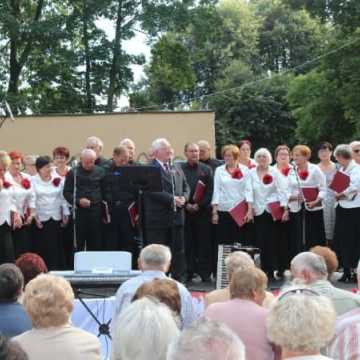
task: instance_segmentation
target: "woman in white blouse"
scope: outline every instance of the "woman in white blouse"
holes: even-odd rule
[[[290,219],[290,231],[291,257],[304,250],[307,250],[317,245],[325,245],[326,243],[323,214],[323,207],[322,202],[326,195],[326,180],[324,175],[318,166],[309,162],[311,155],[311,151],[309,147],[305,145],[297,145],[292,149],[292,154],[295,165],[291,170],[288,175],[290,195],[289,201]]]
[[[14,193],[12,184],[5,179],[5,174],[11,162],[11,160],[7,153],[2,151],[0,154],[0,225],[0,264],[8,262],[15,262],[13,243],[12,241],[11,230],[11,226],[18,226],[20,222],[20,218],[16,211],[14,200]]]
[[[339,281],[347,282],[356,279],[353,272],[357,265],[360,255],[360,172],[360,168],[351,157],[351,146],[343,144],[336,147],[334,154],[340,166],[339,170],[350,177],[350,183],[347,189],[340,193],[334,193],[337,200],[335,232],[335,248],[342,263],[344,270],[343,276]]]
[[[54,176],[51,170],[51,159],[47,156],[39,156],[36,161],[36,167],[39,174],[32,178],[32,183],[34,188],[36,199],[36,249],[40,256],[42,256],[49,270],[60,269],[63,265],[63,250],[60,233],[60,224],[65,225],[68,221],[69,210],[66,202],[62,195],[63,187],[60,177]]]
[[[13,186],[14,198],[17,213],[21,216],[21,222],[18,227],[12,229],[12,237],[14,245],[15,258],[17,258],[24,253],[33,251],[33,243],[31,225],[35,216],[35,196],[29,175],[21,171],[23,167],[23,157],[21,153],[17,151],[13,151],[9,153],[11,159],[11,163],[5,177]]]
[[[248,140],[241,140],[238,145],[239,149],[239,163],[251,169],[255,167],[256,167],[256,163],[251,157],[252,143]]]
[[[288,203],[288,196],[285,182],[277,170],[270,166],[272,159],[271,153],[265,148],[261,148],[255,152],[255,160],[258,165],[250,171],[251,182],[253,190],[253,206],[256,241],[256,246],[260,248],[261,254],[261,266],[263,270],[267,275],[269,279],[274,278],[274,271],[277,267],[279,255],[279,250],[282,244],[279,244],[275,236],[275,221],[269,205],[275,203],[281,207],[284,211],[280,221],[285,222],[289,220]]]
[[[237,146],[233,145],[228,145],[224,147],[222,152],[225,164],[216,169],[214,177],[214,188],[212,200],[212,222],[218,225],[217,238],[218,236],[218,244],[232,244],[236,242],[242,243],[245,241],[243,228],[240,228],[230,214],[229,211],[244,200],[248,203],[248,209],[245,221],[247,222],[252,221],[253,217],[251,204],[253,200],[250,177],[248,168],[239,164],[239,150]]]

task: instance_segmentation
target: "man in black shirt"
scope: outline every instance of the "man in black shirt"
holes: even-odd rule
[[[102,217],[104,193],[104,183],[105,171],[102,167],[95,165],[96,153],[90,149],[84,149],[81,154],[81,162],[76,168],[69,171],[66,177],[64,186],[63,195],[70,205],[73,205],[74,187],[74,170],[76,173],[76,227],[77,251],[83,251],[84,249],[96,251],[103,250],[102,237]]]
[[[105,248],[110,251],[128,251],[132,253],[135,260],[137,255],[135,237],[135,223],[132,223],[135,219],[130,216],[130,206],[136,206],[136,189],[131,189],[130,186],[123,175],[126,170],[123,166],[129,166],[129,152],[125,146],[117,146],[113,152],[113,159],[111,164],[107,171],[105,179],[105,199],[109,207],[111,217],[110,232],[109,236],[106,241]]]
[[[195,143],[187,143],[184,150],[187,162],[180,164],[190,187],[190,195],[189,200],[186,204],[185,237],[186,254],[188,270],[188,280],[191,280],[194,274],[198,273],[204,282],[209,280],[211,272],[211,259],[212,245],[210,241],[210,229],[211,201],[213,190],[213,178],[211,168],[199,162],[199,146]]]

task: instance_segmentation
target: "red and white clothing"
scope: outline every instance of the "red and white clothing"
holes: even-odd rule
[[[14,201],[14,188],[12,185],[6,188],[3,185],[3,187],[0,191],[0,226],[4,225],[5,223],[11,226],[11,214],[12,212],[16,212],[16,207]]]
[[[34,188],[35,195],[35,199],[36,214],[37,218],[40,222],[44,222],[52,219],[56,221],[62,220],[62,217],[70,214],[68,206],[63,196],[63,183],[61,183],[61,178],[58,182],[59,177],[51,177],[50,181],[46,182],[41,179],[40,175],[35,175],[32,179],[32,184]]]

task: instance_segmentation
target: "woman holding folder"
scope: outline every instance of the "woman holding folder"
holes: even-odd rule
[[[225,164],[216,168],[214,179],[214,187],[212,201],[212,222],[218,225],[217,236],[218,244],[234,244],[235,242],[244,243],[244,232],[242,226],[253,219],[252,206],[251,206],[253,199],[249,169],[244,166],[239,164],[239,158],[240,152],[238,147],[234,145],[226,145],[222,151]]]
[[[275,221],[285,222],[289,220],[288,203],[288,197],[286,183],[278,171],[274,168],[270,166],[272,159],[271,153],[266,148],[260,148],[255,154],[256,168],[251,169],[250,174],[253,191],[253,206],[256,241],[256,246],[260,248],[261,254],[261,267],[270,280],[274,278],[274,270],[280,268],[276,265],[280,262],[278,260],[281,255],[281,250],[284,245],[275,236]]]
[[[347,282],[356,279],[356,274],[352,273],[354,268],[355,270],[360,254],[360,166],[356,164],[352,157],[351,146],[343,144],[337,146],[334,154],[340,166],[339,172],[335,176],[330,188],[334,190],[337,201],[336,213],[335,234],[334,238],[336,251],[342,263],[344,269],[344,273],[340,281]]]
[[[326,195],[326,178],[318,166],[309,162],[311,155],[311,151],[309,147],[305,145],[296,145],[292,151],[292,155],[294,162],[293,168],[289,171],[289,185],[290,195],[289,199],[290,221],[290,249],[291,257],[304,250],[307,250],[316,245],[325,245],[326,243],[323,214],[323,207],[322,202]]]

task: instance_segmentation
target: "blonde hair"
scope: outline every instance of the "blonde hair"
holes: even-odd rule
[[[4,167],[6,171],[9,167],[11,163],[11,159],[6,151],[0,151],[0,162]]]
[[[253,294],[253,291],[257,292],[261,291],[265,291],[267,284],[267,277],[263,271],[255,267],[250,267],[241,269],[236,270],[232,276],[230,284],[230,295],[231,299],[236,298],[252,298]]]
[[[228,274],[228,278],[231,279],[233,273],[238,269],[242,269],[250,267],[254,267],[255,265],[253,260],[249,254],[243,251],[235,251],[228,255],[225,260],[225,264]]]
[[[222,149],[222,158],[228,152],[230,152],[234,158],[234,160],[238,160],[240,156],[240,152],[239,148],[235,145],[231,144],[227,145],[225,145]]]
[[[323,296],[300,293],[293,294],[289,293],[284,295],[280,300],[276,301],[271,309],[267,319],[267,327],[269,340],[281,347],[291,351],[304,352],[316,352],[325,346],[330,341],[334,334],[336,313],[330,299]]]
[[[55,327],[63,325],[68,322],[73,308],[74,294],[69,282],[61,277],[48,274],[40,274],[26,285],[23,303],[26,310],[32,321],[34,328],[40,328]]]

